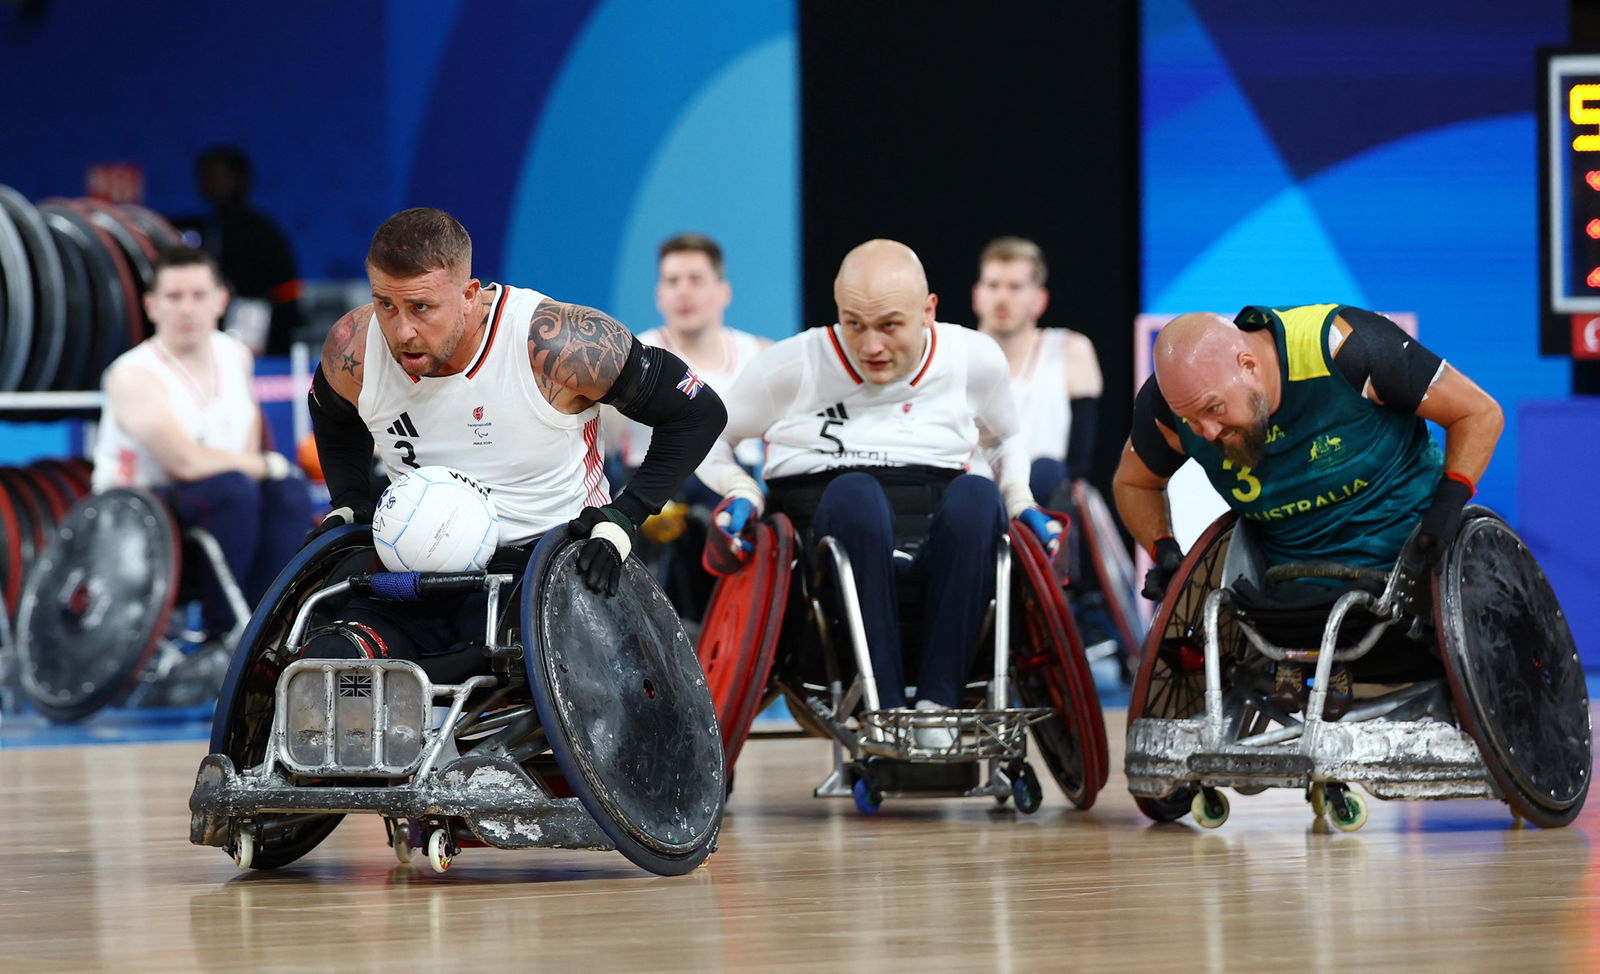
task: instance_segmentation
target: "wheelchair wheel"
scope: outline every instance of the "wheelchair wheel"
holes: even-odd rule
[[[1204,652],[1201,634],[1204,599],[1221,581],[1221,574],[1236,515],[1227,512],[1210,525],[1197,540],[1168,585],[1166,597],[1161,601],[1144,641],[1128,707],[1129,726],[1142,717],[1188,719],[1204,711]],[[1196,789],[1182,787],[1166,797],[1134,796],[1139,810],[1154,821],[1172,821],[1190,812]],[[1230,644],[1225,632],[1221,645],[1227,650]]]
[[[717,711],[726,766],[730,772],[764,699],[783,622],[793,566],[794,532],[788,518],[780,513],[755,525],[755,544],[750,563],[737,572],[719,580],[705,612],[696,651]]]
[[[350,525],[325,533],[296,555],[282,571],[262,599],[242,635],[219,696],[209,751],[227,755],[241,773],[263,761],[273,722],[277,679],[289,662],[284,646],[298,610],[307,598],[330,583],[358,572],[382,570],[371,541],[370,525]],[[343,815],[261,815],[255,829],[252,868],[269,869],[289,865],[309,852],[336,828]]]
[[[657,875],[678,875],[694,870],[715,847],[726,796],[723,750],[715,708],[692,646],[671,603],[637,558],[628,558],[615,596],[594,595],[574,566],[583,545],[562,527],[545,534],[529,559],[522,588],[521,615],[528,686],[554,758],[572,792],[625,857]]]
[[[1103,715],[1081,642],[1043,550],[1029,529],[1013,523],[1009,533],[1015,555],[1013,567],[1012,638],[1015,691],[1024,706],[1051,706],[1056,715],[1033,726],[1033,735],[1048,768],[1067,798],[1078,808],[1089,809],[1108,778],[1109,765]]]
[[[1489,770],[1514,813],[1544,828],[1569,824],[1585,803],[1592,766],[1592,745],[1587,688],[1580,657],[1556,596],[1531,553],[1505,522],[1484,508],[1472,507],[1434,580],[1435,621],[1458,719],[1480,747]]]
[[[1139,668],[1139,653],[1144,634],[1138,606],[1140,584],[1136,578],[1135,566],[1123,542],[1112,513],[1099,491],[1085,481],[1079,481],[1071,488],[1074,506],[1082,522],[1082,532],[1110,616],[1124,647],[1126,673],[1132,673]]]
[[[181,559],[178,529],[165,504],[144,490],[121,488],[98,494],[77,505],[54,532],[31,569],[18,606],[17,647],[23,689],[40,713],[56,721],[77,721],[131,693],[157,649],[174,606]]]

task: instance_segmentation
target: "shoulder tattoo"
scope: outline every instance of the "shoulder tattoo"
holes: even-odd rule
[[[529,329],[528,354],[536,378],[548,394],[562,389],[595,401],[603,397],[620,375],[633,338],[627,328],[610,316],[594,308],[545,299],[534,313]]]

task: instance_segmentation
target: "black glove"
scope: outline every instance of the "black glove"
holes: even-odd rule
[[[353,507],[343,506],[334,509],[324,516],[320,523],[308,531],[302,544],[302,549],[323,534],[342,526],[358,523],[371,523],[373,516],[373,509],[368,506]]]
[[[1167,586],[1172,577],[1183,562],[1184,554],[1178,543],[1170,536],[1164,536],[1155,542],[1153,548],[1153,566],[1146,574],[1141,595],[1154,602],[1159,602],[1165,595]]]
[[[637,529],[628,517],[612,507],[590,507],[583,508],[579,516],[568,523],[568,531],[575,538],[587,538],[577,558],[576,567],[591,591],[613,597],[618,591],[623,563],[627,558],[637,538]]]
[[[1464,481],[1447,476],[1441,477],[1432,501],[1424,514],[1419,528],[1416,546],[1426,565],[1431,568],[1437,565],[1457,534],[1465,505],[1473,496],[1474,488]]]

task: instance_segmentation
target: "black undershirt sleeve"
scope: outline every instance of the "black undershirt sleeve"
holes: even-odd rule
[[[1146,380],[1136,396],[1130,439],[1135,452],[1153,473],[1161,477],[1171,477],[1188,457],[1169,446],[1157,423],[1175,431],[1177,427],[1177,419],[1162,396],[1154,374]]]
[[[682,360],[668,351],[642,343],[634,338],[620,376],[600,402],[611,404],[624,415],[653,428],[648,449],[637,470],[611,503],[637,526],[669,501],[701,462],[726,425],[726,409],[716,392],[699,380]]]
[[[308,395],[308,406],[323,476],[329,490],[331,507],[370,511],[375,502],[371,494],[371,476],[374,442],[356,407],[332,388],[319,364],[313,376],[311,389]]]
[[[1443,364],[1440,357],[1408,335],[1390,319],[1372,312],[1345,306],[1338,314],[1351,328],[1350,334],[1344,338],[1333,360],[1337,369],[1357,392],[1363,395],[1369,378],[1375,394],[1385,407],[1404,413],[1415,413]]]
[[[1069,400],[1070,418],[1070,431],[1066,454],[1066,464],[1070,478],[1090,477],[1096,437],[1099,397],[1082,397]]]

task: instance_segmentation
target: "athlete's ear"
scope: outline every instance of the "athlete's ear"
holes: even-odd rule
[[[1049,290],[1042,286],[1039,289],[1039,297],[1038,306],[1034,316],[1037,318],[1042,318],[1049,303]]]
[[[464,286],[462,295],[464,304],[468,310],[477,301],[481,287],[481,282],[476,278],[470,278]]]
[[[924,311],[924,324],[931,328],[936,322],[936,310],[938,299],[936,294],[930,293],[925,304]]]

